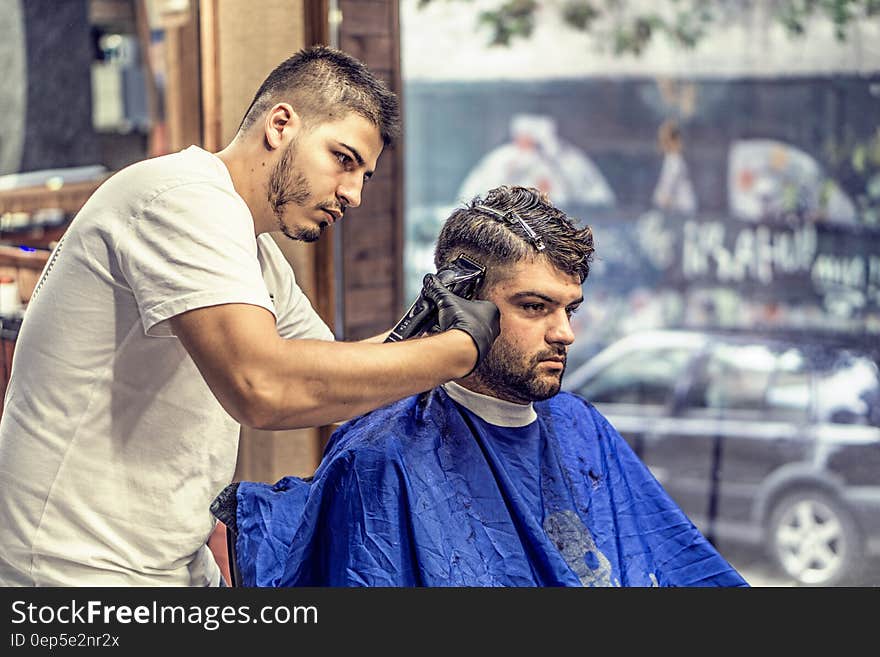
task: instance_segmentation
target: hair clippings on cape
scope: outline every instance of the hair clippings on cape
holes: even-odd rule
[[[504,212],[498,210],[484,205],[474,205],[475,208],[489,213],[503,221],[512,224],[519,224],[526,234],[527,238],[533,245],[538,252],[545,251],[545,246],[542,239],[522,217],[512,210]]]

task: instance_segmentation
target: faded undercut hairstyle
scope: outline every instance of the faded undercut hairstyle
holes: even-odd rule
[[[486,267],[486,275],[481,287],[477,292],[479,296],[503,277],[503,272],[514,263],[544,258],[560,271],[579,277],[581,284],[587,278],[594,249],[593,233],[589,226],[580,228],[563,212],[551,204],[547,195],[537,189],[519,186],[500,186],[489,191],[483,198],[475,197],[465,207],[455,210],[443,225],[435,249],[435,264],[438,270],[447,265],[462,253]]]
[[[352,112],[362,116],[379,128],[385,146],[392,145],[398,136],[400,129],[400,113],[398,98],[358,60],[343,52],[326,46],[315,46],[301,50],[277,66],[263,82],[243,118],[239,131],[245,132],[258,121],[266,111],[279,102],[289,102],[305,124],[310,126],[325,122],[342,119]]]

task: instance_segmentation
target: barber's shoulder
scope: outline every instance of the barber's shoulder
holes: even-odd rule
[[[200,185],[222,189],[234,193],[234,187],[231,178],[221,160],[212,154],[196,147],[191,147],[185,150],[142,160],[119,170],[112,178],[130,185],[133,190],[143,189],[146,193],[160,194],[181,186]]]
[[[103,207],[125,204],[134,211],[158,199],[173,198],[178,196],[182,199],[207,198],[226,207],[233,207],[244,204],[237,196],[230,180],[208,160],[200,167],[180,152],[138,161],[119,170],[108,177],[92,196]]]

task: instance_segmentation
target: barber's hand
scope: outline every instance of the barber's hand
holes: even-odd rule
[[[474,368],[483,360],[500,331],[500,313],[494,302],[483,300],[468,300],[451,292],[443,285],[435,274],[427,274],[423,280],[422,295],[436,305],[438,313],[438,323],[441,330],[458,329],[467,333],[475,343],[477,350],[477,358]]]

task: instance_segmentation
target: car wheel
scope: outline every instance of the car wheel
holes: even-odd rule
[[[854,579],[862,562],[862,547],[860,533],[852,515],[837,501],[826,493],[815,490],[799,490],[781,497],[770,515],[768,530],[768,541],[773,559],[783,572],[802,586],[834,586]]]

